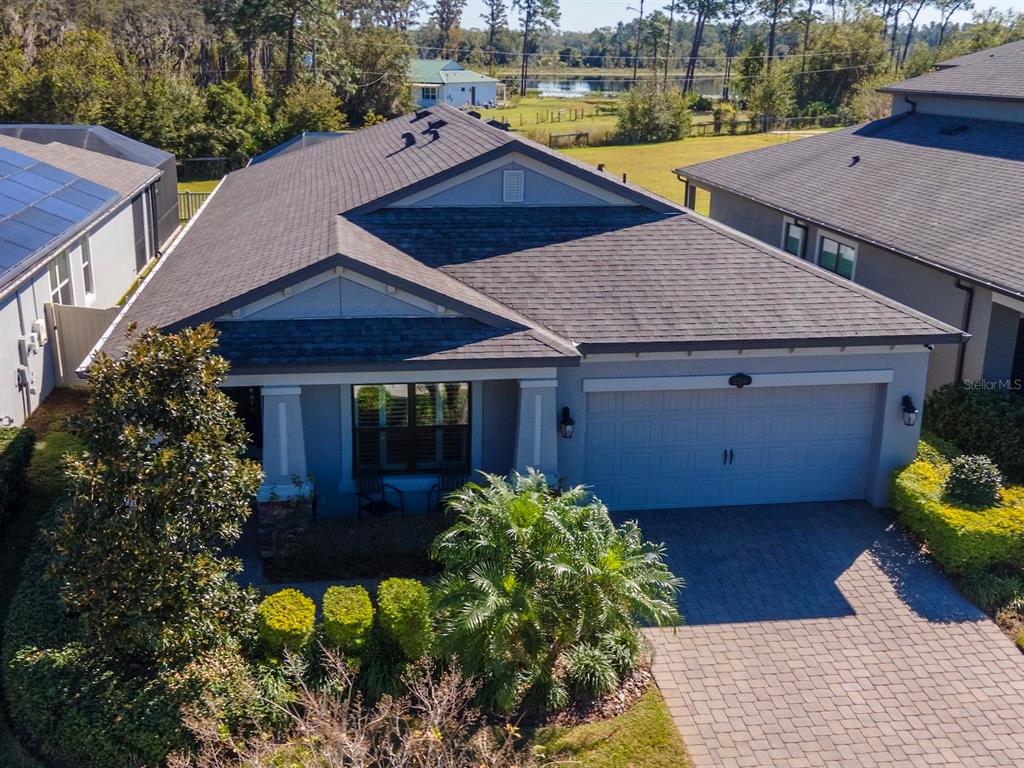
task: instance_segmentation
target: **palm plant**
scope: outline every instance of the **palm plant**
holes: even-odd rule
[[[584,657],[591,666],[602,656],[616,676],[628,671],[635,664],[639,622],[662,625],[680,621],[674,598],[683,581],[673,576],[664,563],[664,547],[644,541],[635,522],[618,527],[610,519],[607,508],[580,486],[553,495],[543,475],[531,470],[527,475],[514,474],[510,480],[487,475],[485,485],[469,484],[450,499],[450,508],[458,515],[456,524],[434,542],[433,555],[445,568],[436,590],[441,652],[457,658],[466,672],[480,678],[483,704],[504,713],[522,706],[544,712],[564,706],[570,696],[566,670],[577,668]],[[584,680],[595,680],[589,692],[598,695],[607,689],[607,671],[603,674],[571,675],[573,692],[586,694]]]

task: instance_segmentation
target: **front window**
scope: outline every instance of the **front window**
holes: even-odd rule
[[[469,384],[465,382],[445,383],[359,385],[353,387],[355,470],[360,471],[372,470],[390,473],[430,472],[448,468],[469,468]]]
[[[852,279],[855,261],[855,249],[851,246],[823,236],[820,243],[818,265],[841,276]]]
[[[425,102],[436,102],[438,98],[438,87],[421,87],[421,99]]]
[[[67,252],[62,252],[49,264],[50,299],[51,303],[69,305],[73,304],[73,295],[70,277],[69,260]]]
[[[807,234],[807,228],[792,222],[787,222],[785,226],[783,249],[791,254],[800,258],[805,258],[805,245]]]

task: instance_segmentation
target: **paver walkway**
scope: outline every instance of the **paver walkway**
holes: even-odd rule
[[[895,766],[968,767],[1024,765],[1024,657],[992,622],[958,594],[950,583],[882,514],[860,503],[653,512],[625,515],[639,520],[647,537],[667,542],[672,571],[688,580],[680,603],[687,622],[680,628],[647,630],[655,650],[654,673],[697,768]]]

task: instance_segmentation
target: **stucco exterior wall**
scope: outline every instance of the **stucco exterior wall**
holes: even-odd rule
[[[522,170],[524,174],[524,201],[518,206],[543,206],[547,205],[572,206],[607,205],[607,201],[586,192],[580,188],[583,184],[572,185],[564,183],[531,169],[520,163],[511,162],[471,178],[460,184],[414,202],[413,207],[468,206],[493,206],[510,205],[502,201],[503,175],[504,170]]]
[[[30,332],[34,321],[45,317],[44,305],[50,301],[48,266],[62,251],[56,251],[31,273],[19,281],[17,288],[0,301],[0,371],[2,378],[0,385],[0,420],[20,425],[50,393],[56,381],[53,338],[51,329],[49,342],[29,357],[28,366],[34,392],[19,388],[17,371],[21,362],[18,345],[19,338]],[[74,306],[106,308],[116,305],[136,279],[134,225],[130,204],[126,201],[122,207],[104,219],[88,233],[67,248]],[[83,273],[83,242],[87,238],[92,261],[94,294],[86,294]]]
[[[957,328],[963,328],[969,294],[956,287],[957,279],[953,276],[862,241],[856,241],[857,251],[854,281]],[[989,346],[988,331],[993,305],[991,290],[975,286],[967,330],[973,336],[963,347],[963,378],[979,379],[986,375],[984,371],[1011,365],[1013,346],[1002,343]],[[711,217],[776,247],[781,247],[786,216],[779,211],[723,190],[711,188]],[[928,390],[955,380],[959,350],[957,345],[939,345],[931,356],[928,380]],[[807,256],[813,258],[820,236],[830,231],[810,224],[808,228]]]
[[[558,439],[558,472],[569,486],[583,481],[587,422],[587,399],[583,387],[583,380],[593,378],[725,375],[743,371],[756,377],[758,373],[791,373],[825,371],[893,370],[893,381],[881,386],[881,403],[874,432],[876,463],[872,470],[866,494],[868,502],[882,507],[887,502],[891,472],[914,460],[921,424],[908,428],[902,421],[902,396],[910,394],[918,407],[922,406],[929,354],[923,347],[918,351],[862,354],[858,353],[789,355],[782,357],[681,358],[662,360],[584,361],[579,368],[560,368],[557,407],[569,406],[576,422],[574,436],[570,439]]]
[[[916,103],[918,112],[922,113],[948,116],[1024,123],[1024,104],[1018,102],[923,95],[911,95],[910,100]],[[904,94],[894,94],[892,115],[896,115],[911,111],[913,107]]]

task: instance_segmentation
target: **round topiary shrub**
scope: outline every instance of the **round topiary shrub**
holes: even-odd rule
[[[428,654],[433,644],[432,617],[429,593],[425,585],[414,579],[391,578],[382,582],[378,590],[379,624],[384,635],[398,646],[407,659],[416,660]]]
[[[313,634],[316,608],[312,600],[297,590],[288,588],[268,596],[258,606],[258,628],[260,641],[268,654],[275,656],[282,654],[284,650],[299,651],[306,647]]]
[[[324,634],[326,642],[331,646],[338,649],[347,656],[358,656],[365,646],[373,621],[374,609],[366,589],[361,586],[346,587],[332,586],[326,590],[322,604]]]
[[[973,506],[985,507],[994,505],[998,500],[1002,484],[1002,478],[997,466],[985,455],[965,455],[952,458],[949,463],[950,471],[944,487],[944,493],[949,499]]]

